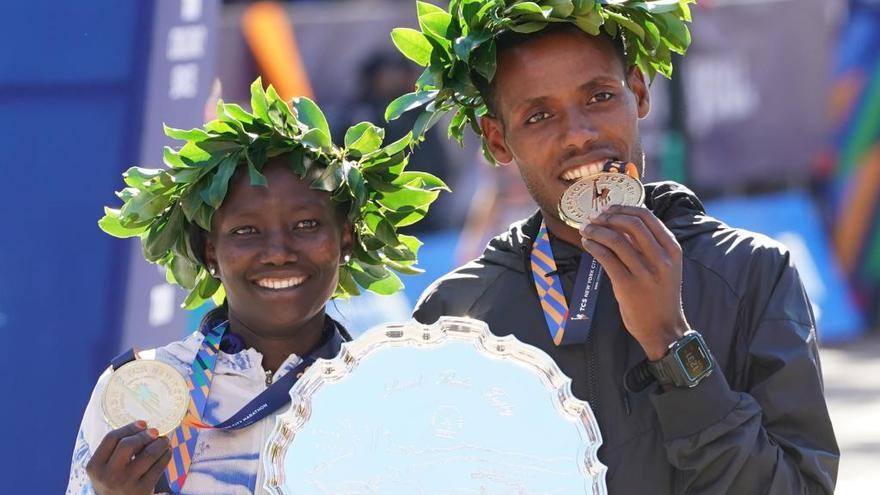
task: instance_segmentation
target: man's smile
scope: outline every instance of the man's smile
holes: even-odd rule
[[[603,158],[584,163],[580,163],[574,164],[565,169],[559,176],[559,179],[566,182],[571,183],[576,181],[583,177],[589,176],[600,172],[603,170],[603,166],[610,160],[617,160],[616,158],[610,157],[608,158]]]

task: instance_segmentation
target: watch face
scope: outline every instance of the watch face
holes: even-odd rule
[[[700,339],[695,337],[691,339],[682,346],[678,348],[677,353],[678,358],[687,374],[690,380],[695,380],[701,377],[706,373],[711,370],[712,364],[710,358],[704,351],[703,346],[701,346]]]

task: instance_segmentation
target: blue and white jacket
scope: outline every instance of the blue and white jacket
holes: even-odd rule
[[[190,495],[214,495],[219,494],[238,495],[264,493],[264,473],[261,456],[262,449],[275,424],[275,416],[287,410],[285,406],[249,427],[237,430],[200,430],[190,470],[181,494]],[[215,424],[227,419],[267,387],[267,375],[262,366],[263,355],[251,347],[232,354],[220,351],[209,396],[202,419]],[[67,495],[86,495],[95,493],[85,469],[94,451],[107,433],[113,429],[106,421],[102,413],[101,398],[111,373],[109,367],[99,378],[85,411],[73,453]],[[200,332],[195,332],[185,338],[163,347],[139,353],[140,358],[160,360],[173,366],[185,376],[191,375],[191,364],[205,336]],[[338,352],[343,339],[337,323],[332,337],[326,340],[314,353],[322,357],[334,357]],[[278,379],[300,364],[302,357],[291,354],[279,368],[272,379]]]

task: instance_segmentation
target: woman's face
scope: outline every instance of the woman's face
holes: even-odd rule
[[[313,190],[283,163],[269,162],[263,170],[269,186],[251,186],[247,173],[237,173],[230,182],[230,190],[219,210],[213,215],[211,231],[206,242],[206,262],[213,266],[226,291],[230,315],[253,331],[268,335],[283,336],[317,317],[323,317],[323,309],[337,286],[338,270],[345,254],[350,253],[352,242],[352,228],[341,217],[327,192]]]

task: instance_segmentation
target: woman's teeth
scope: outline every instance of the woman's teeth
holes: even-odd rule
[[[270,278],[260,279],[256,281],[256,284],[261,287],[271,289],[284,289],[297,286],[303,283],[307,277],[293,277],[282,279]]]
[[[594,162],[571,169],[568,170],[561,174],[560,178],[567,181],[576,180],[586,176],[592,175],[601,172],[606,161],[606,160]]]

